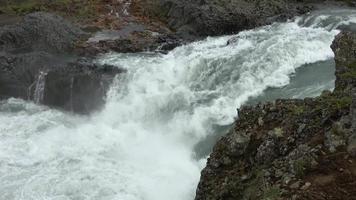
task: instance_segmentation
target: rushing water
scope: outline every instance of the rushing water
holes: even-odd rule
[[[105,109],[89,117],[77,116],[15,99],[11,99],[0,104],[0,200],[159,200],[189,200],[193,199],[200,172],[205,163],[204,148],[211,149],[212,142],[207,138],[214,138],[218,131],[232,123],[236,113],[236,108],[247,102],[282,97],[294,97],[315,96],[325,89],[333,89],[334,75],[333,53],[329,47],[340,26],[350,27],[350,23],[356,22],[356,12],[348,10],[336,10],[320,12],[286,23],[277,24],[239,33],[236,43],[226,45],[227,40],[235,36],[215,37],[180,47],[166,55],[149,53],[137,54],[108,54],[100,58],[98,62],[113,64],[128,69],[127,74],[118,77],[109,92]]]

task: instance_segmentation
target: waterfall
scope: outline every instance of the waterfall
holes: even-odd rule
[[[74,82],[74,77],[71,77],[70,82],[70,110],[73,111],[73,96]]]
[[[35,88],[33,98],[34,102],[38,104],[42,103],[44,96],[46,80],[47,73],[41,71],[38,76],[35,86]]]
[[[264,94],[271,88],[283,88],[289,85],[298,71],[308,64],[333,60],[334,54],[329,47],[338,31],[335,27],[356,23],[356,10],[347,10],[335,11],[331,10],[306,16],[284,23],[278,23],[242,32],[236,35],[217,37],[212,37],[176,48],[167,54],[151,53],[122,54],[112,53],[101,56],[97,62],[125,67],[128,72],[117,77],[110,89],[104,110],[88,116],[77,116],[15,99],[10,99],[0,105],[0,200],[38,200],[42,199],[61,200],[81,199],[87,200],[194,200],[196,186],[199,180],[201,169],[205,166],[206,157],[197,155],[197,145],[208,145],[205,139],[215,136],[219,128],[229,126],[236,116],[236,109],[254,97]],[[36,83],[35,102],[42,102],[46,73],[41,72]],[[318,82],[322,77],[316,71],[310,70],[312,81]],[[307,90],[318,93],[331,87],[318,86]],[[326,83],[332,81],[334,77],[327,77]],[[296,87],[298,95],[304,91]],[[233,37],[235,42],[226,45]],[[330,65],[320,66],[321,70]]]

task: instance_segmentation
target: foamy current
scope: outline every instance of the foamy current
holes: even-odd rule
[[[308,15],[286,23],[277,23],[231,36],[213,37],[177,48],[166,55],[153,53],[131,54],[108,54],[98,58],[97,62],[108,63],[127,69],[127,73],[117,77],[108,94],[105,109],[86,117],[66,113],[20,100],[12,99],[0,103],[0,200],[193,200],[201,171],[205,164],[205,157],[197,156],[196,145],[217,132],[215,127],[230,125],[236,116],[236,109],[253,97],[263,95],[268,88],[280,88],[287,87],[300,68],[308,64],[331,60],[334,56],[330,46],[341,25],[348,26],[356,23],[356,11],[348,10],[329,10]],[[323,89],[332,89],[333,85],[325,84],[292,92],[291,96],[303,97],[303,90],[307,96],[318,95]],[[226,45],[230,38],[237,38],[233,44]],[[334,81],[332,75],[327,82]]]

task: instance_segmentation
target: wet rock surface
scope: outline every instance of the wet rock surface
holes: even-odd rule
[[[80,55],[89,56],[111,52],[128,53],[144,52],[147,51],[153,52],[166,53],[171,50],[178,46],[182,45],[184,42],[182,39],[173,34],[161,34],[146,30],[144,31],[132,33],[128,35],[122,36],[120,32],[111,32],[110,36],[104,36],[108,33],[103,32],[104,38],[95,38],[95,36],[88,41],[84,43],[77,48],[77,51]]]
[[[272,103],[259,104],[253,107],[243,107],[239,113],[239,118],[226,136],[222,137],[215,146],[206,167],[202,172],[196,195],[196,200],[239,199],[347,199],[355,199],[356,192],[355,187],[356,178],[355,141],[355,92],[354,77],[347,75],[345,81],[345,74],[352,73],[353,69],[349,64],[354,62],[356,57],[351,50],[355,48],[356,34],[343,32],[337,36],[332,46],[335,51],[337,86],[334,92],[325,92],[317,98],[307,98],[303,100],[277,100]]]
[[[88,113],[101,107],[104,103],[105,94],[113,78],[122,71],[113,66],[102,66],[95,64],[89,59],[83,60],[78,58],[78,56],[72,53],[77,42],[81,40],[86,39],[88,35],[77,27],[61,17],[47,13],[40,12],[27,15],[24,19],[16,24],[4,26],[0,28],[0,100],[12,97],[25,99],[46,105],[79,113]]]

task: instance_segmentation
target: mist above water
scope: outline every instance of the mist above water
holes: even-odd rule
[[[196,186],[200,176],[200,170],[204,167],[206,151],[212,146],[219,128],[226,127],[233,122],[237,108],[254,98],[273,99],[279,97],[301,97],[318,95],[323,89],[333,89],[333,53],[330,48],[333,38],[339,31],[334,28],[342,26],[351,27],[356,20],[356,11],[344,10],[318,12],[287,23],[279,23],[243,32],[233,36],[214,37],[177,48],[166,55],[150,53],[134,54],[107,54],[98,59],[98,62],[113,64],[127,69],[127,73],[119,76],[109,91],[105,108],[89,117],[77,116],[19,100],[13,99],[0,103],[0,199],[49,200],[97,200],[186,200],[194,198]],[[237,36],[236,42],[226,46],[228,40]]]

